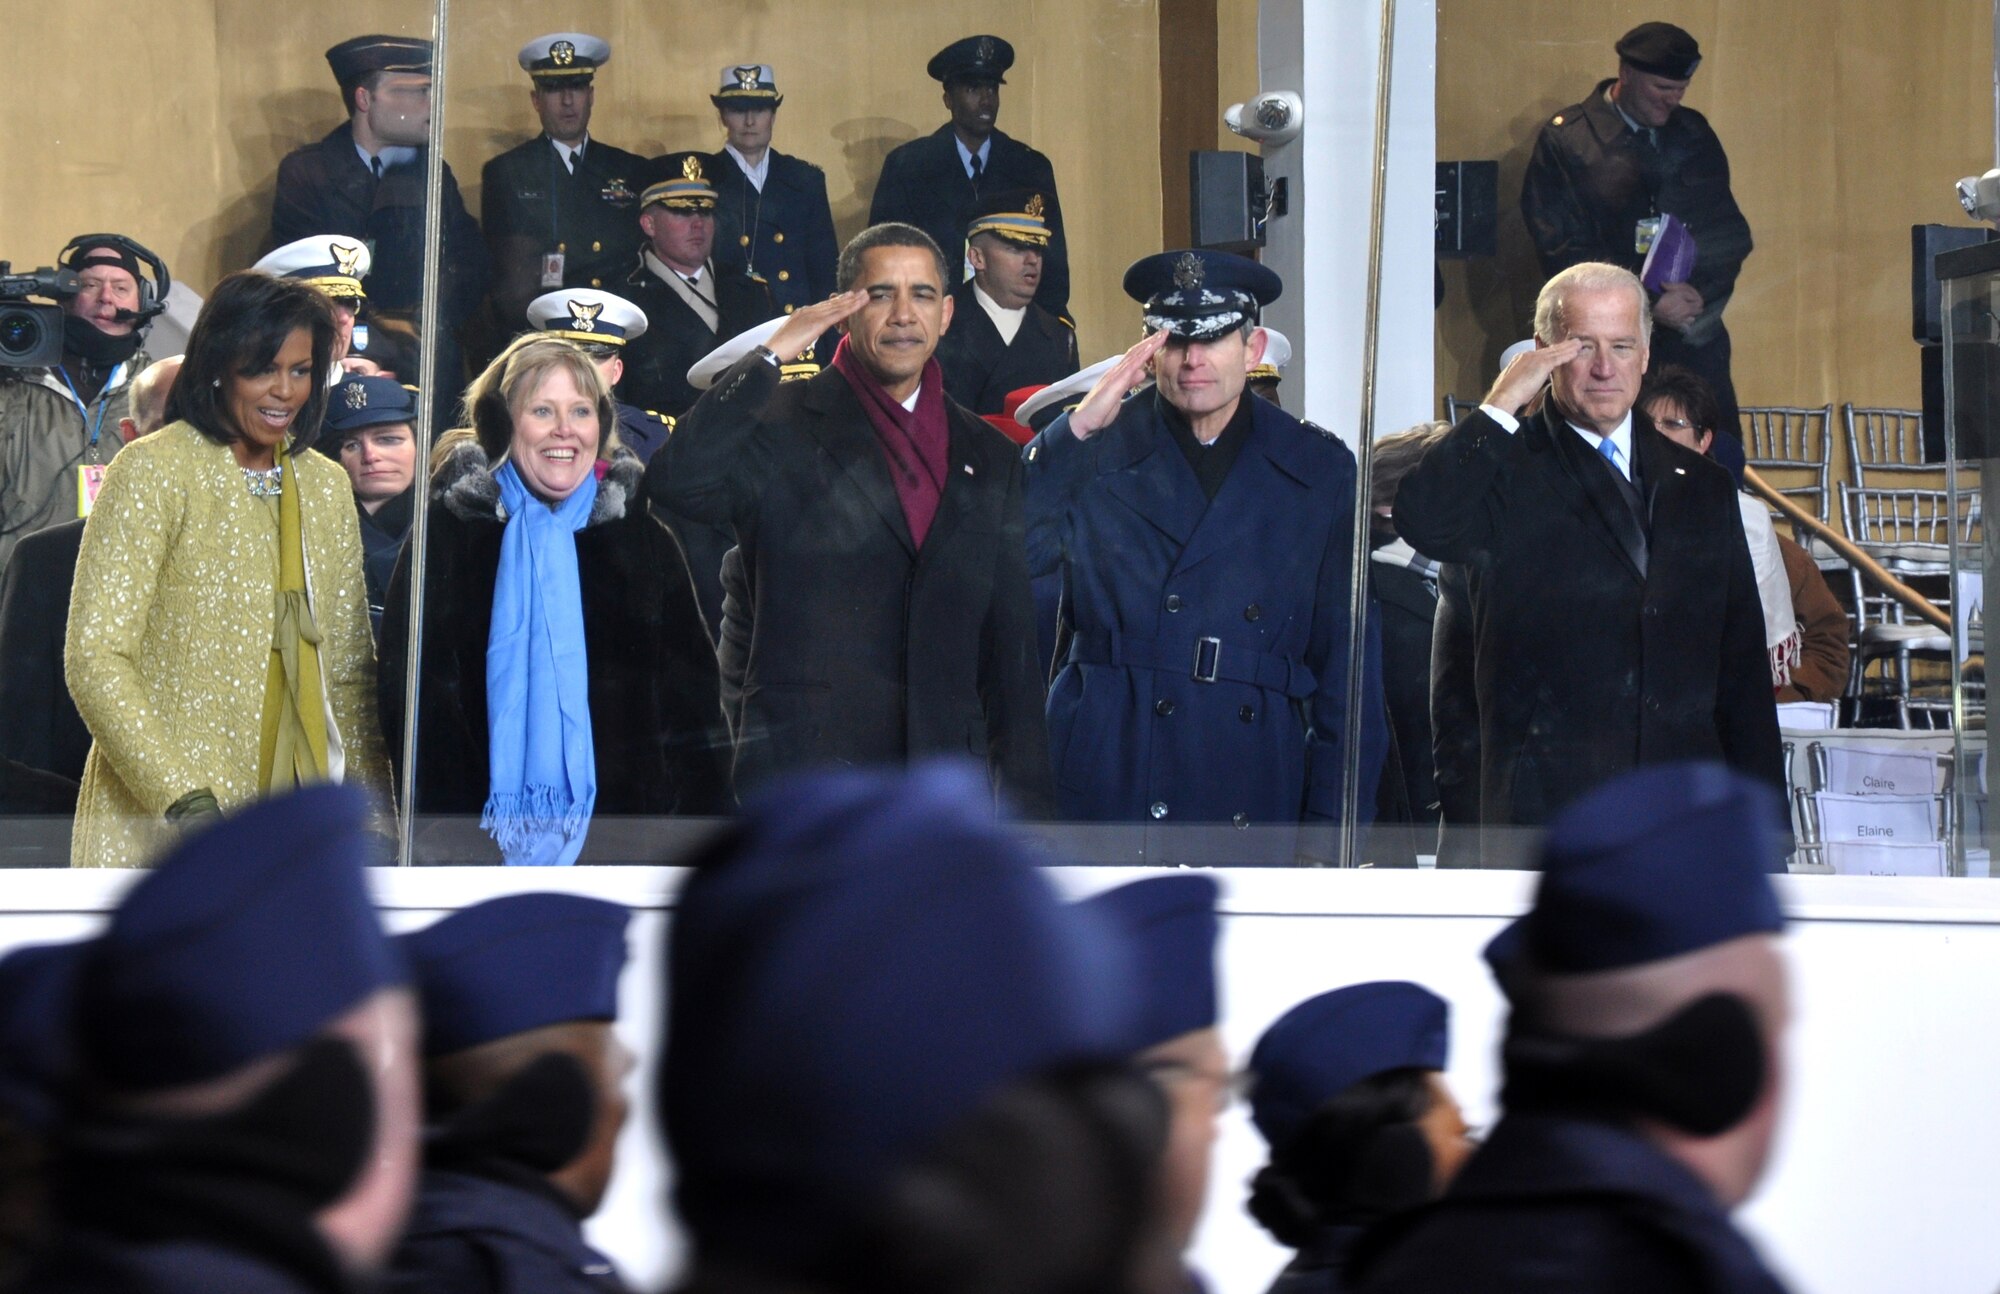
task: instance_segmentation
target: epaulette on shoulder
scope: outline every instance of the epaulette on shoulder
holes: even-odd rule
[[[1306,429],[1330,441],[1344,444],[1338,434],[1309,420],[1301,420],[1301,425]]]

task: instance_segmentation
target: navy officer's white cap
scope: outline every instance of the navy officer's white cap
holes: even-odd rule
[[[360,239],[334,235],[314,235],[288,243],[265,255],[252,268],[278,277],[298,280],[320,289],[328,296],[336,298],[366,298],[362,282],[372,267],[372,256],[366,243]]]
[[[619,296],[599,289],[577,288],[551,291],[533,299],[526,310],[530,326],[544,334],[582,343],[619,347],[646,332],[650,323],[643,310],[635,304]]]
[[[715,106],[759,107],[766,106],[775,108],[782,103],[783,97],[776,86],[773,66],[764,64],[733,64],[721,68],[718,88],[710,97]]]
[[[538,82],[579,78],[587,81],[597,68],[608,62],[611,56],[611,48],[608,42],[596,36],[578,32],[556,32],[537,37],[523,46],[517,56],[520,67]]]
[[[1266,338],[1264,353],[1260,363],[1248,373],[1249,381],[1279,381],[1292,357],[1292,346],[1288,338],[1279,330],[1266,326],[1260,326]]]
[[[1061,407],[1080,401],[1103,375],[1121,359],[1123,355],[1113,355],[1043,388],[1021,404],[1015,413],[1015,419],[1024,426],[1029,426],[1036,415],[1052,407]]]
[[[686,376],[689,385],[697,390],[708,390],[722,374],[771,338],[787,320],[783,315],[752,326],[719,345],[692,366]],[[819,371],[819,365],[802,357],[792,362],[780,365],[781,381],[791,381],[811,377]]]

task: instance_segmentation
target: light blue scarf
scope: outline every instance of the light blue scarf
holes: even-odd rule
[[[583,847],[597,792],[588,697],[588,669],[574,533],[587,524],[599,488],[594,473],[554,509],[528,491],[511,461],[494,473],[508,517],[502,537],[488,642],[487,673],[490,789],[480,824],[497,842],[507,865],[571,865]]]

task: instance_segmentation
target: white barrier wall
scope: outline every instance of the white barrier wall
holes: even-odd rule
[[[2000,1283],[2000,1228],[1993,1227],[1993,1165],[2000,1162],[2000,1124],[1988,1095],[2000,1074],[2000,892],[1979,881],[1791,876],[1779,882],[1795,924],[1789,940],[1797,1020],[1788,1045],[1790,1098],[1773,1171],[1745,1216],[1766,1252],[1803,1294],[1922,1290],[1929,1294],[1990,1294]],[[1504,1011],[1478,956],[1483,943],[1526,904],[1534,878],[1517,872],[1245,871],[1224,873],[1223,967],[1226,1040],[1239,1063],[1263,1027],[1299,998],[1365,979],[1404,978],[1422,981],[1454,1002],[1450,1080],[1475,1124],[1491,1124],[1496,1077],[1494,1050]],[[662,1207],[668,1171],[655,1142],[649,1100],[660,1020],[660,954],[678,871],[659,867],[517,871],[443,868],[377,872],[376,890],[392,929],[414,929],[455,908],[503,893],[554,888],[616,900],[637,908],[620,1029],[642,1061],[633,1081],[634,1110],[611,1195],[590,1232],[642,1288],[661,1286],[677,1265],[680,1245]],[[1245,1183],[1262,1161],[1262,1146],[1239,1107],[1227,1115],[1195,1261],[1219,1294],[1260,1294],[1285,1257],[1241,1211]],[[133,876],[123,873],[15,872],[0,879],[0,947],[87,934]],[[1149,873],[1122,869],[1056,869],[1057,884],[1077,895]]]

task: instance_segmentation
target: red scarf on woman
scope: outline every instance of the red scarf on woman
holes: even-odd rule
[[[945,407],[941,369],[934,357],[925,363],[915,410],[905,410],[852,353],[847,338],[842,337],[831,364],[848,382],[872,425],[884,453],[914,545],[920,550],[940,504],[948,467],[948,422]]]

